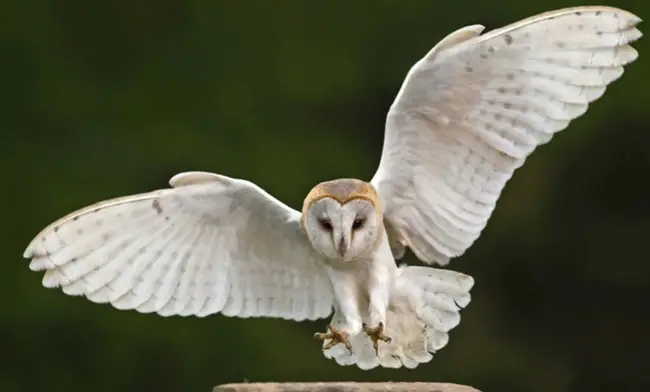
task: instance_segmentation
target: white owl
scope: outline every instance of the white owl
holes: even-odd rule
[[[396,266],[408,246],[423,263],[444,265],[467,250],[482,232],[507,181],[531,153],[587,110],[588,104],[602,96],[607,86],[623,74],[623,66],[637,59],[637,52],[628,44],[640,38],[637,15],[611,7],[575,7],[542,14],[481,35],[483,25],[468,26],[450,34],[411,68],[387,116],[383,151],[377,172],[369,183],[351,178],[318,183],[307,196],[301,211],[292,209],[249,181],[201,171],[178,174],[170,180],[171,188],[104,201],[79,210],[49,225],[31,241],[24,254],[34,271],[45,271],[43,286],[60,288],[68,295],[82,295],[95,302],[167,316],[204,316],[217,313],[241,317],[275,317],[298,320],[325,318],[334,313],[327,333],[319,334],[325,355],[339,363],[369,369],[377,366],[413,368],[432,359],[432,354],[446,345],[449,331],[460,323],[459,310],[469,304],[473,278],[457,272],[426,267]]]

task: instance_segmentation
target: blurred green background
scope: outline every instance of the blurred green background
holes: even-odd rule
[[[410,66],[448,33],[462,26],[479,23],[491,29],[540,12],[583,3],[576,1],[431,1],[230,1],[112,0],[10,1],[3,4],[0,20],[2,138],[0,160],[3,165],[1,247],[3,251],[0,324],[0,391],[209,391],[213,385],[227,382],[301,380],[431,380],[470,384],[487,392],[650,391],[650,265],[647,252],[650,230],[650,112],[649,41],[643,39],[635,45],[642,55],[587,113],[530,158],[509,183],[488,226],[476,244],[449,267],[475,276],[473,297],[447,347],[415,371],[345,369],[324,358],[311,334],[324,329],[327,320],[305,324],[270,319],[170,318],[121,311],[41,287],[41,274],[32,273],[20,255],[36,233],[56,218],[95,201],[167,186],[167,180],[178,171],[198,169],[250,179],[296,209],[307,191],[317,182],[338,177],[372,178],[380,155],[385,114]],[[649,1],[612,0],[607,4],[628,9],[643,18],[650,9]]]

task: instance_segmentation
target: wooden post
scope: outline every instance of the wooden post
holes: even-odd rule
[[[228,384],[217,386],[213,389],[213,392],[482,392],[477,389],[463,385],[448,383],[404,382],[359,382],[312,382],[308,383],[252,383]]]

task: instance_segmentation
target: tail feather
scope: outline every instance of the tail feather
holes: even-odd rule
[[[403,366],[411,369],[432,360],[433,354],[447,345],[449,338],[448,333],[460,323],[460,311],[470,303],[471,299],[470,291],[474,284],[474,278],[458,272],[427,267],[401,266],[388,311],[384,333],[392,338],[391,343],[379,343],[379,355],[376,355],[370,340],[363,332],[350,338],[352,353],[340,344],[324,352],[325,357],[333,359],[340,365],[356,365],[365,371],[379,366],[387,368],[399,368]],[[331,322],[335,326],[342,321],[336,312]]]

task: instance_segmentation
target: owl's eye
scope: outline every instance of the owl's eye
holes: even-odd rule
[[[328,231],[331,231],[332,229],[332,225],[330,220],[326,218],[322,218],[318,220],[318,221],[322,228]]]
[[[354,230],[360,229],[362,227],[366,220],[363,218],[358,218],[353,221],[352,228]]]

